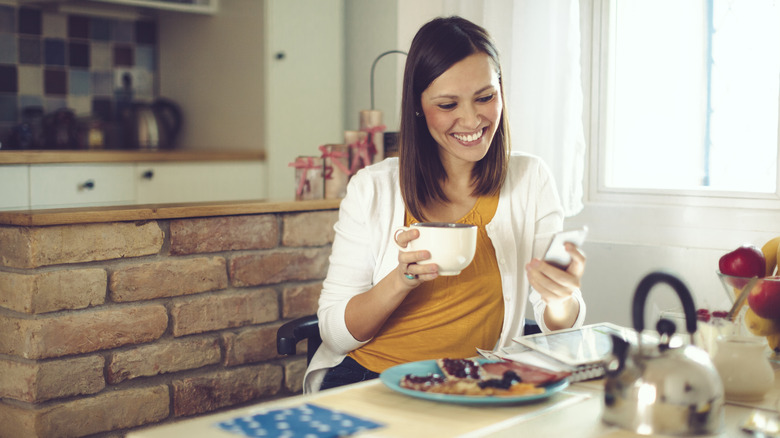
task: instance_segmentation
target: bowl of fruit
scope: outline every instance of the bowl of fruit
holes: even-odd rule
[[[769,345],[775,352],[780,352],[780,277],[777,273],[778,250],[780,245],[780,236],[769,241],[760,249],[752,245],[743,245],[721,257],[719,261],[719,270],[717,274],[726,292],[736,303],[734,313],[739,314],[744,307],[744,312],[741,317],[744,321],[744,325],[753,335],[766,337]]]

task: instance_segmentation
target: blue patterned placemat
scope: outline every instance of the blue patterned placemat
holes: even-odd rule
[[[256,414],[243,416],[217,423],[217,427],[223,430],[249,437],[261,437],[316,438],[348,436],[361,431],[381,427],[385,425],[348,414],[309,404],[300,406],[273,410]]]

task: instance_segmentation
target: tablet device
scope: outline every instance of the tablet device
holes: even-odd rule
[[[607,322],[584,326],[580,328],[561,330],[553,332],[517,337],[514,341],[546,355],[572,367],[578,367],[602,363],[608,358],[612,351],[612,342],[611,335],[615,335],[629,342],[636,342],[636,331]]]

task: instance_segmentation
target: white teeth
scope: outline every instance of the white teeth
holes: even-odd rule
[[[472,142],[478,140],[481,136],[483,132],[483,129],[472,134],[465,135],[459,134],[453,134],[454,137],[458,140],[464,142]]]

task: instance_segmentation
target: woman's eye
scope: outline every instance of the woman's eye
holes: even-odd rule
[[[481,103],[486,103],[492,101],[495,96],[494,92],[493,94],[488,95],[477,98],[477,101]]]
[[[439,108],[444,110],[448,110],[452,109],[456,107],[456,103],[448,103],[446,104],[439,104],[438,106]]]

